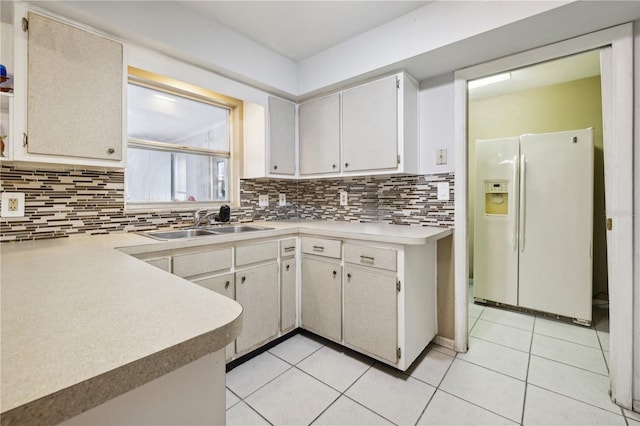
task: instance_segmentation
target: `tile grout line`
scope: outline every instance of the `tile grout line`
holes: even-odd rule
[[[523,397],[523,403],[521,416],[520,423],[522,426],[524,423],[524,419],[526,407],[526,399],[528,386],[529,384],[528,379],[530,367],[530,363],[532,354],[531,353],[533,344],[533,340],[535,333],[535,326],[537,317],[534,317],[534,322],[530,341],[528,357],[527,363],[527,367],[525,377],[525,385]]]
[[[445,372],[435,388],[434,392],[428,400],[427,403],[421,412],[416,421],[414,425],[418,426],[417,425],[420,420],[424,415],[429,405],[440,388],[440,384],[441,385],[452,366],[456,358],[458,353],[456,352],[457,353],[453,356],[451,361]],[[416,378],[416,380],[421,380],[417,378]],[[427,382],[422,382],[425,383]]]
[[[617,414],[612,411],[603,408],[581,400],[575,398],[568,395],[563,394],[553,390],[531,383],[529,385],[555,394],[572,400],[582,404],[584,404],[596,409],[615,415],[619,416],[624,418],[624,414]],[[622,407],[616,406],[622,410]]]

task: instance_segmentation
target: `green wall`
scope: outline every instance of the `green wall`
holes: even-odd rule
[[[600,76],[590,78],[488,98],[470,102],[468,111],[469,147],[469,191],[470,271],[471,277],[473,272],[473,216],[474,208],[475,144],[475,140],[518,136],[525,133],[542,133],[594,127],[594,239],[593,284],[594,294],[604,299],[607,292],[607,264],[606,259],[604,173]]]

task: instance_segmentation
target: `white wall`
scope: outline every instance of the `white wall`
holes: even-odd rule
[[[419,107],[420,120],[419,125],[420,151],[420,159],[419,170],[421,174],[449,173],[454,171],[454,88],[453,84],[454,78],[454,73],[449,73],[420,82]],[[445,149],[447,153],[447,165],[436,165],[436,153],[437,149]]]

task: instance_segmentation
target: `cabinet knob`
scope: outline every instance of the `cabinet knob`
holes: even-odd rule
[[[273,168],[275,170],[277,170],[278,166],[276,165],[274,165]]]
[[[109,148],[107,151],[108,154],[113,154],[115,153],[115,149],[113,148]]]
[[[288,271],[290,269],[290,265],[286,265],[286,270]]]
[[[246,277],[244,276],[242,277],[241,278],[241,282],[244,283],[246,281]]]
[[[332,167],[334,170],[336,168],[336,164],[333,164]]]
[[[345,167],[348,167],[349,165],[349,164],[347,161],[345,164]]]
[[[334,270],[333,273],[334,278],[337,274],[337,271]]]
[[[230,285],[230,281],[226,281],[225,284],[225,289],[229,289],[228,288]]]
[[[349,272],[347,275],[347,279],[351,279],[351,275]]]

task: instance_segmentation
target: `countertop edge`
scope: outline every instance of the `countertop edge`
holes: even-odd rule
[[[233,340],[239,335],[242,328],[242,315],[240,314],[232,321],[212,331],[190,339],[135,361],[66,388],[59,391],[2,413],[0,417],[0,425],[5,426],[28,424],[33,426],[55,424],[73,417],[149,382],[218,350],[223,350],[226,344],[219,343]]]

